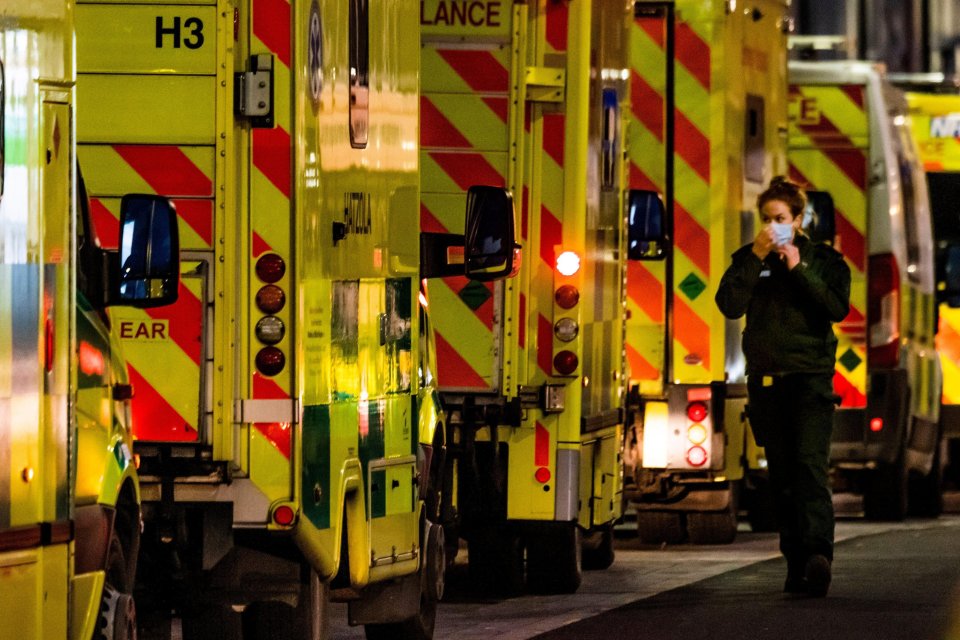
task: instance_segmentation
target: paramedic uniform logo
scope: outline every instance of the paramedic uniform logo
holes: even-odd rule
[[[319,106],[323,81],[322,65],[323,61],[321,21],[318,2],[314,1],[311,5],[307,43],[307,51],[309,82],[313,103],[315,107]]]

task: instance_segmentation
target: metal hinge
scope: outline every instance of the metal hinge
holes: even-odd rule
[[[561,68],[537,67],[527,67],[525,77],[526,100],[532,102],[549,102],[556,103],[563,102],[565,98],[565,70]]]
[[[274,124],[273,65],[273,55],[269,54],[250,55],[249,67],[248,71],[235,74],[234,97],[234,110],[237,115],[249,118],[251,126],[259,128],[272,128]]]

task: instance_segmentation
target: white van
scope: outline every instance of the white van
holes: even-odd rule
[[[791,177],[807,187],[811,202],[808,233],[816,239],[830,241],[845,256],[852,274],[850,314],[836,328],[839,341],[834,389],[841,400],[835,419],[831,456],[837,486],[863,492],[865,513],[868,518],[900,520],[909,512],[933,517],[942,509],[939,462],[935,460],[941,438],[940,413],[942,374],[934,343],[937,324],[933,233],[924,174],[909,131],[905,96],[886,81],[882,65],[860,61],[790,62],[789,128],[788,157]]]

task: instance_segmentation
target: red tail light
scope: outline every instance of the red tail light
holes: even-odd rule
[[[576,354],[571,351],[564,350],[557,353],[554,358],[554,367],[561,375],[570,375],[575,371],[578,365],[578,358]]]
[[[274,283],[280,280],[285,273],[285,261],[278,255],[271,252],[260,257],[255,266],[256,275],[264,282],[269,283]]]
[[[900,273],[895,257],[890,253],[870,256],[868,268],[868,307],[867,311],[868,333],[868,362],[872,367],[891,368],[899,365],[900,337]]]
[[[687,417],[693,422],[698,423],[704,420],[707,415],[707,408],[705,404],[701,402],[693,402],[687,406]]]
[[[708,458],[706,450],[700,446],[694,446],[687,450],[686,459],[691,466],[698,467],[704,465]]]
[[[579,302],[579,292],[576,287],[568,284],[558,288],[555,293],[555,301],[562,309],[571,309]]]

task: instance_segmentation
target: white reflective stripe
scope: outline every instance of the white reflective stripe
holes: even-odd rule
[[[240,423],[295,423],[299,421],[299,409],[297,399],[289,398],[285,399],[240,399],[236,401],[234,409],[234,421]]]

